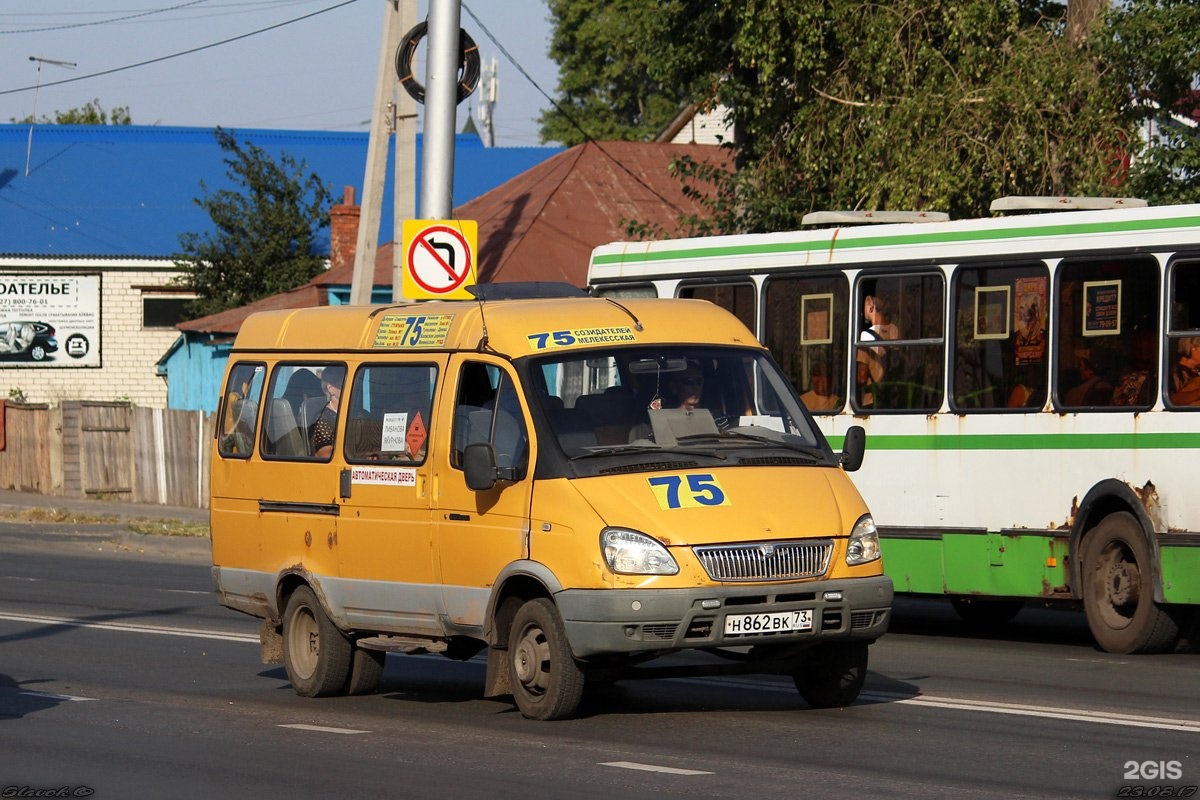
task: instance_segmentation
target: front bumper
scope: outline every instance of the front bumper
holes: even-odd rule
[[[684,589],[626,590],[565,590],[555,596],[574,656],[581,659],[608,654],[759,645],[816,643],[836,639],[876,639],[886,631],[893,595],[892,580],[884,575],[876,577],[820,581],[800,584],[737,586],[724,585]],[[725,617],[731,614],[751,614],[789,611],[810,608],[813,612],[813,629],[800,632],[724,635]],[[826,599],[832,595],[840,594],[840,599]]]

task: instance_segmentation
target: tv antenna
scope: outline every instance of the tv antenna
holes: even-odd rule
[[[33,56],[29,56],[29,60],[37,63],[37,71],[33,103],[27,147],[27,158],[25,172],[25,176],[29,176],[33,131],[36,124],[36,113],[38,93],[40,88],[40,76],[42,65],[47,64],[73,69],[78,65],[74,62],[50,59]]]

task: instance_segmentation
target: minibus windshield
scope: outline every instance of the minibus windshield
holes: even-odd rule
[[[786,379],[766,353],[755,349],[684,346],[667,348],[628,347],[583,353],[575,351],[536,360],[534,372],[539,403],[562,450],[571,459],[660,450],[681,450],[723,459],[729,450],[770,448],[797,451],[817,461],[827,449]]]

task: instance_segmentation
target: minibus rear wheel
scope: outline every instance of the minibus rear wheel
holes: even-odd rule
[[[284,664],[290,681],[298,695],[308,697],[330,696],[344,693],[350,677],[352,645],[327,617],[311,588],[301,585],[292,594],[287,603],[282,628]]]
[[[793,680],[797,689],[806,702],[815,708],[837,708],[849,706],[858,697],[866,677],[868,661],[868,643],[863,641],[845,641],[821,644],[808,651],[806,658],[793,673]]]
[[[518,610],[511,624],[508,653],[513,697],[518,708],[525,717],[537,720],[555,720],[567,718],[574,714],[581,700],[585,679],[571,652],[562,620],[554,604],[547,598],[535,598],[524,603]]]

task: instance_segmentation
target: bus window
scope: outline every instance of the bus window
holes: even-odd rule
[[[252,450],[256,432],[257,416],[265,378],[265,365],[258,363],[240,363],[232,367],[225,396],[220,427],[221,435],[218,447],[219,454],[224,457],[248,458]]]
[[[1056,290],[1058,315],[1055,385],[1058,408],[1066,410],[1093,408],[1114,410],[1147,409],[1155,402],[1159,370],[1156,356],[1159,337],[1157,322],[1160,275],[1158,263],[1151,257],[1064,260],[1060,266]]]
[[[844,406],[846,395],[846,333],[848,322],[848,286],[845,278],[839,274],[813,277],[789,277],[771,278],[766,282],[764,310],[764,342],[807,407],[813,414],[836,413]]]
[[[347,461],[354,463],[382,461],[416,464],[423,463],[427,449],[427,440],[430,427],[433,390],[437,377],[437,367],[430,365],[406,364],[365,365],[355,375],[349,400],[345,452]]]
[[[954,347],[951,357],[951,408],[957,412],[988,409],[1026,411],[1042,409],[1046,401],[1048,381],[1047,308],[1049,283],[1048,270],[1042,262],[1020,265],[990,265],[960,268],[954,275]]]
[[[944,311],[943,275],[935,273],[883,277],[867,276],[858,282],[858,304],[863,316],[855,340],[853,403],[859,411],[935,411],[940,407],[942,398],[944,347],[943,329]]]
[[[487,442],[493,445],[497,468],[513,469],[512,480],[524,480],[527,471],[529,439],[517,390],[509,374],[496,365],[479,362],[465,362],[460,372],[454,411],[450,460],[453,467],[463,470],[463,453],[468,444]]]
[[[298,364],[280,363],[273,371],[264,420],[262,450],[264,457],[287,459],[310,459],[314,458],[313,432],[323,408],[330,403],[320,376],[329,368],[340,386],[345,373],[344,364]]]
[[[1169,307],[1170,321],[1167,342],[1167,359],[1170,366],[1170,379],[1166,396],[1166,406],[1183,409],[1200,407],[1200,261],[1180,261],[1171,266]]]
[[[722,285],[693,285],[680,287],[677,297],[706,300],[729,311],[736,316],[751,332],[757,332],[756,291],[752,282]]]

